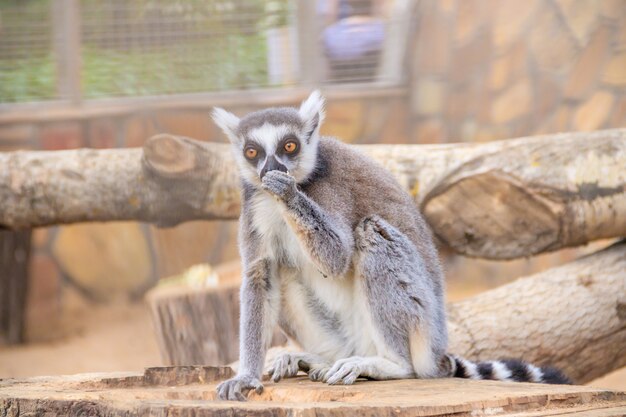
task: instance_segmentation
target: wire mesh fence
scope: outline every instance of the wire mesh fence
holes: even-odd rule
[[[56,74],[54,62],[52,55],[52,28],[50,10],[50,5],[46,1],[24,2],[1,0],[0,5],[0,102],[28,101],[52,99],[56,97]]]
[[[0,0],[0,103],[133,96],[147,96],[277,87],[306,83],[363,82],[381,80],[390,75],[380,71],[385,45],[389,45],[389,27],[400,23],[384,11],[393,0],[322,0],[316,1],[258,0]],[[73,18],[66,8],[76,8]],[[75,40],[75,50],[70,47]]]

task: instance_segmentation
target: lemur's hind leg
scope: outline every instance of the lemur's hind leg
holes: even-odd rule
[[[273,365],[268,371],[270,377],[272,381],[277,382],[283,378],[296,376],[299,371],[306,372],[313,381],[321,380],[321,376],[327,372],[331,364],[323,358],[317,355],[301,352],[291,352],[279,355],[275,360]]]
[[[354,357],[338,361],[327,374],[327,382],[351,384],[359,376],[381,379],[391,379],[439,376],[445,346],[437,346],[441,339],[445,345],[445,328],[437,330],[433,323],[442,302],[436,298],[431,280],[420,256],[412,243],[405,235],[378,216],[362,219],[355,232],[357,255],[355,265],[355,274],[367,303],[367,311],[372,323],[377,356],[364,358]],[[444,338],[435,332],[444,332]]]

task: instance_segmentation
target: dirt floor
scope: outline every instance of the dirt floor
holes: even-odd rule
[[[63,338],[46,342],[32,343],[21,346],[0,349],[0,377],[18,377],[67,374],[90,372],[124,371],[139,370],[145,367],[161,364],[157,343],[154,336],[147,306],[142,303],[102,306],[95,306],[78,314],[68,315],[62,319],[67,323],[55,323],[56,326],[65,328],[68,333]]]

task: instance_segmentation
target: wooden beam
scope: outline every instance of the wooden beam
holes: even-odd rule
[[[78,104],[82,101],[81,74],[81,65],[82,61],[81,50],[81,32],[80,5],[78,0],[54,0],[51,4],[52,11],[53,35],[53,48],[55,55],[55,59],[57,70],[57,91],[60,98],[64,100],[68,100],[74,105]]]
[[[13,231],[0,229],[0,345],[9,345],[24,342],[24,328],[28,279],[31,239],[31,230]]]

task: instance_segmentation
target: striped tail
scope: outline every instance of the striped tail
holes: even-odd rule
[[[551,367],[539,367],[517,359],[511,359],[479,362],[475,363],[455,355],[450,355],[456,366],[453,377],[466,378],[480,380],[494,380],[524,382],[544,383],[551,384],[569,384],[573,383],[559,370]]]

